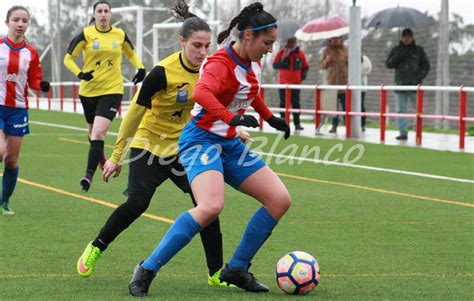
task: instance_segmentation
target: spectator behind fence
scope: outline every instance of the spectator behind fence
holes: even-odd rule
[[[297,44],[295,36],[287,39],[286,43],[282,49],[277,54],[273,63],[273,68],[278,70],[278,84],[300,84],[306,77],[308,72],[309,66],[308,62],[304,53]],[[301,109],[300,100],[300,89],[291,89],[291,105],[293,109]],[[293,119],[295,127],[295,130],[304,130],[300,123],[300,113],[293,113]],[[286,89],[279,89],[280,103],[280,108],[285,108]],[[285,113],[281,111],[280,115],[283,119],[285,117]]]
[[[372,65],[371,61],[366,55],[362,55],[361,60],[361,85],[365,85],[364,86],[368,85],[368,75],[371,73],[372,69]],[[362,112],[366,112],[365,105],[365,101],[364,103],[366,93],[364,89],[361,93],[361,110]],[[362,130],[363,131],[365,131],[366,120],[366,116],[362,116],[361,120]]]
[[[400,43],[392,49],[385,62],[387,68],[395,68],[395,85],[417,85],[422,83],[422,81],[427,75],[430,69],[430,65],[425,52],[422,47],[415,44],[412,30],[407,28],[402,31],[402,37]],[[407,113],[407,103],[409,98],[413,107],[416,108],[416,91],[396,91],[397,99],[397,113]],[[398,140],[408,140],[407,122],[406,118],[399,117],[397,120],[399,128],[400,135],[395,138]]]
[[[323,51],[320,58],[319,65],[320,68],[325,71],[327,82],[330,85],[347,85],[348,81],[348,48],[344,45],[341,37],[334,37],[329,40],[328,46]],[[343,111],[345,111],[345,91],[338,91],[337,101],[341,106]],[[339,120],[338,115],[332,118],[332,127],[329,133],[336,133]]]

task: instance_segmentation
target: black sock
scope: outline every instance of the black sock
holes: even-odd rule
[[[200,233],[201,240],[205,251],[207,265],[211,276],[215,274],[218,270],[222,268],[223,264],[223,256],[222,235],[220,229],[220,225],[219,218],[216,218],[213,222],[203,229]]]
[[[96,238],[92,243],[92,244],[94,247],[98,247],[101,251],[104,251],[107,247],[108,245],[104,243],[101,239]]]
[[[93,140],[90,142],[90,146],[87,165],[86,175],[92,178],[96,170],[102,156],[103,156],[104,150],[104,141],[102,140]]]
[[[104,225],[99,234],[95,239],[92,244],[100,249],[104,251],[110,243],[111,243],[143,213],[145,212],[149,205],[153,194],[146,194],[136,193],[130,195],[125,203],[122,204],[114,210]]]

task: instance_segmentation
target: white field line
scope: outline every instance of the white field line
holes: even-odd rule
[[[258,152],[254,152],[260,155],[279,158],[294,160],[298,162],[303,161],[307,162],[320,163],[327,165],[333,165],[345,167],[355,168],[375,171],[407,175],[441,180],[456,182],[467,183],[474,184],[474,180],[465,179],[461,178],[456,178],[436,175],[424,173],[407,171],[392,169],[369,166],[363,165],[357,165],[345,163],[308,158],[276,154],[272,153]],[[87,132],[88,130],[84,128],[77,127],[59,124],[49,123],[29,120],[30,123],[39,125],[74,130],[79,131],[83,131]],[[110,131],[106,134],[114,136],[118,136],[118,133]]]

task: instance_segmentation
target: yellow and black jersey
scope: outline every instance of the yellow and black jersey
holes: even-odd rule
[[[89,81],[82,80],[80,85],[79,94],[88,97],[92,97],[109,94],[123,94],[123,80],[121,70],[122,57],[124,53],[131,63],[138,69],[143,68],[142,63],[133,49],[133,46],[126,34],[122,29],[112,26],[109,31],[103,32],[98,30],[95,25],[84,27],[82,32],[74,38],[70,44],[66,55],[64,61],[65,66],[76,76],[81,72],[88,72],[93,71],[93,79]],[[82,69],[73,61],[82,51],[84,63]]]
[[[177,142],[182,130],[190,117],[190,112],[195,104],[192,95],[199,77],[199,67],[192,67],[180,51],[169,56],[154,67],[144,80],[140,90],[136,93],[128,111],[120,127],[119,134],[111,159],[115,163],[120,163],[123,152],[127,145],[136,148],[144,149],[160,157],[177,156]],[[126,142],[130,141],[133,136],[131,144]]]

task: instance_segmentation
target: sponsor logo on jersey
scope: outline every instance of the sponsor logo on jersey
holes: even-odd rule
[[[181,103],[187,102],[188,96],[188,90],[178,90],[176,100],[176,102]]]
[[[0,78],[6,81],[9,81],[18,83],[23,86],[26,84],[26,77],[22,75],[18,76],[17,74],[10,74],[3,72],[4,73],[0,73]]]

